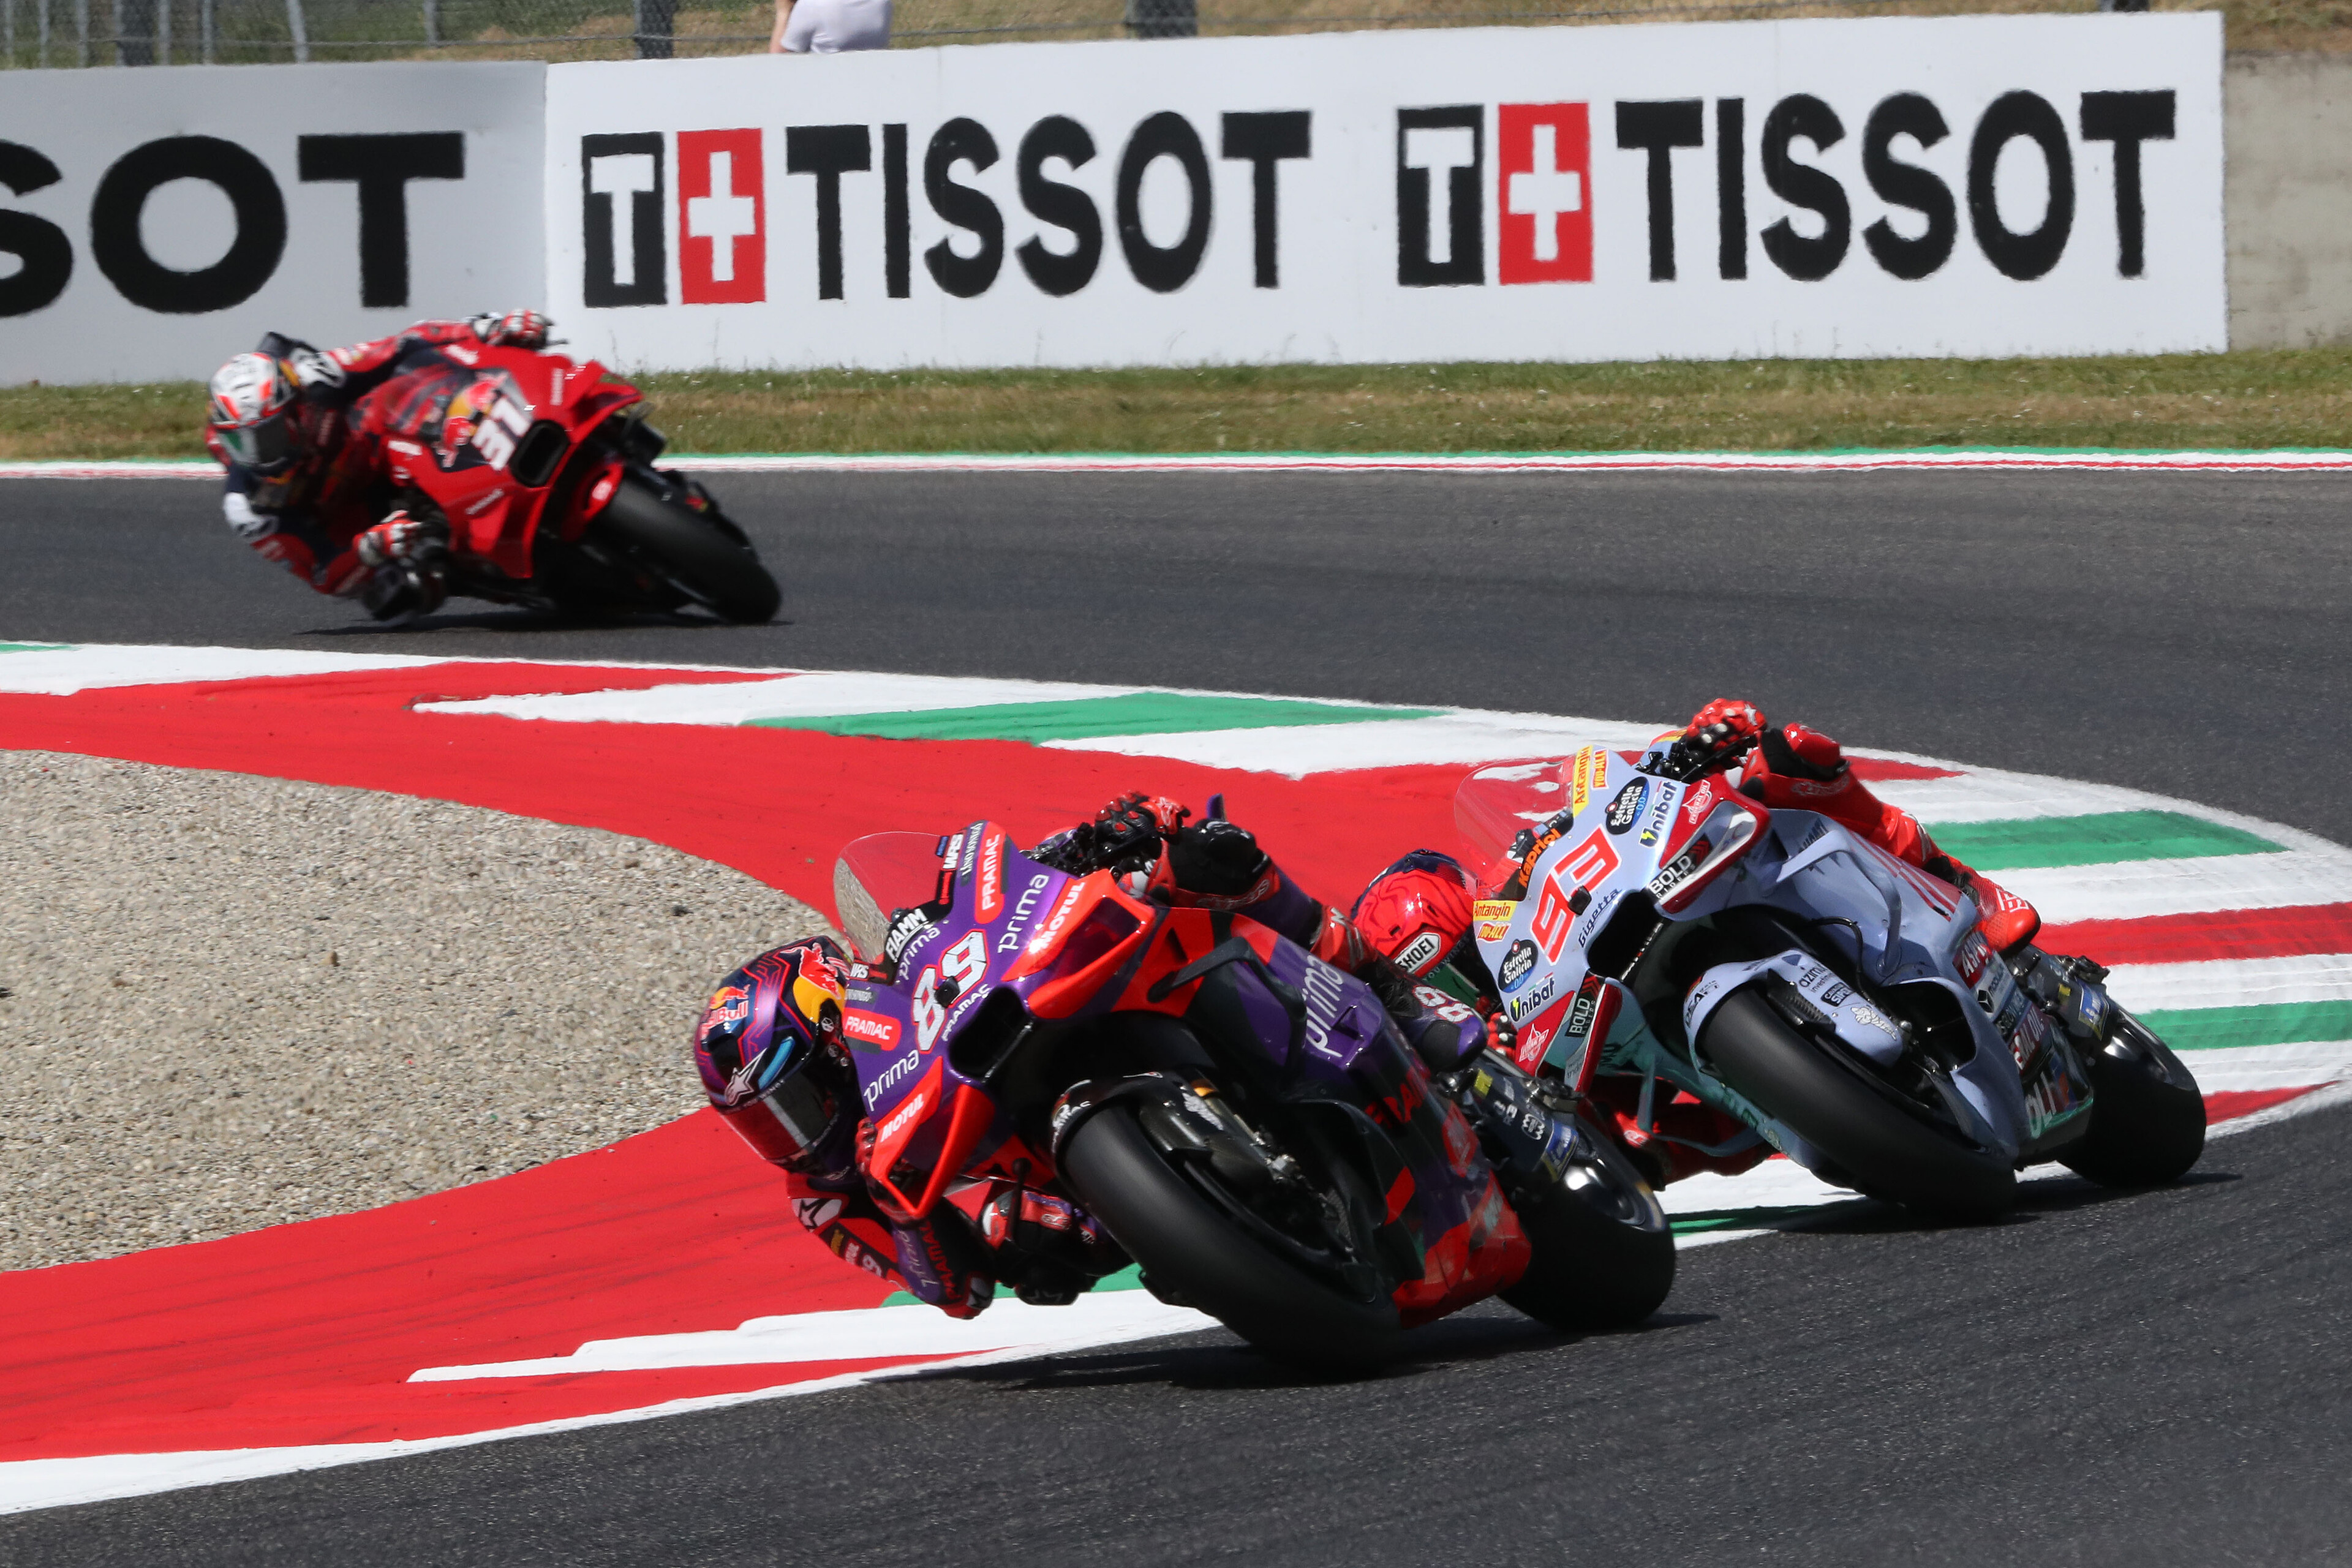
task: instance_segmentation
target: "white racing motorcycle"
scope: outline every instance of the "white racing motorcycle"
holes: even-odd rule
[[[1525,769],[1484,770],[1461,786],[1456,815],[1472,836],[1499,844],[1516,827],[1521,874],[1476,910],[1478,945],[1514,1026],[1520,1065],[1584,1093],[1596,1074],[1639,1077],[1644,1114],[1661,1079],[1735,1117],[1798,1163],[1830,1181],[1947,1219],[1990,1219],[2012,1206],[2017,1169],[2053,1159],[2105,1185],[2147,1185],[2176,1180],[2201,1153],[2206,1115],[2194,1079],[2163,1043],[2107,996],[2097,964],[2023,948],[1996,955],[1976,930],[1977,909],[1960,890],[1864,842],[1820,813],[1764,807],[1717,774],[1725,759],[1661,743],[1640,754],[1587,747],[1558,769],[1568,806],[1528,827],[1529,790]]]

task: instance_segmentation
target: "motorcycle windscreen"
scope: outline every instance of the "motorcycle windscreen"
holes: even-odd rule
[[[1483,868],[1501,856],[1522,829],[1534,826],[1566,807],[1569,797],[1561,778],[1562,763],[1556,762],[1494,764],[1475,771],[1457,789],[1454,805],[1456,825],[1475,858],[1474,868]]]
[[[838,923],[862,957],[870,962],[880,957],[891,911],[930,902],[938,889],[940,866],[940,839],[936,835],[898,832],[866,836],[846,846],[836,861],[834,883]]]

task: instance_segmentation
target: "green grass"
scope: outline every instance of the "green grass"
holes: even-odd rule
[[[2132,358],[1978,361],[1929,360],[1244,367],[1108,371],[688,373],[642,375],[655,422],[682,452],[1021,452],[1804,450],[1990,446],[2142,449],[2352,448],[2352,348]],[[0,459],[201,456],[202,392],[194,384],[0,388]]]

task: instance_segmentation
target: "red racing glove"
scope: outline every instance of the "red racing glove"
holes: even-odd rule
[[[404,510],[395,510],[376,525],[359,535],[352,545],[361,562],[373,568],[394,563],[413,563],[434,552],[439,542],[438,531],[409,516]]]
[[[1753,704],[1743,700],[1717,699],[1706,705],[1694,716],[1678,745],[1685,750],[1727,763],[1744,754],[1757,743],[1766,731],[1767,720]]]
[[[538,350],[546,346],[552,323],[549,319],[533,310],[524,310],[499,314],[487,313],[473,318],[470,322],[477,335],[485,344]]]

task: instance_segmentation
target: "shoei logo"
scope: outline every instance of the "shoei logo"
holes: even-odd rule
[[[1409,974],[1418,976],[1434,964],[1443,953],[1442,939],[1435,932],[1423,931],[1400,950],[1394,956],[1393,962]]]

